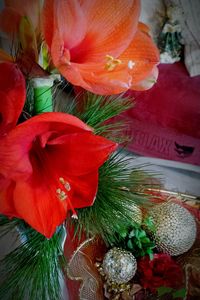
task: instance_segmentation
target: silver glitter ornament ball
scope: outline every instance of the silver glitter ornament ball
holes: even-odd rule
[[[170,202],[168,202],[163,204],[155,206],[152,210],[150,214],[153,220],[155,227],[155,232],[151,234],[153,238],[158,250],[164,253],[166,253],[172,256],[176,256],[184,253],[188,251],[192,246],[196,239],[197,229],[195,220],[192,214],[185,208],[180,205]]]
[[[104,258],[102,266],[103,270],[107,277],[109,281],[119,284],[126,283],[130,280],[132,279],[136,272],[137,268],[137,263],[135,257],[129,251],[123,250],[119,248],[113,248],[107,252]]]

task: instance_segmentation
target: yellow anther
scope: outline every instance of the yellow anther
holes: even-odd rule
[[[64,201],[67,197],[66,193],[62,190],[59,188],[56,190],[57,197],[59,200]]]
[[[60,194],[61,193],[61,189],[59,187],[56,191],[57,194]]]
[[[113,56],[109,55],[106,55],[106,59],[107,61],[105,65],[106,70],[111,71],[113,71],[116,67],[118,65],[122,63],[123,62],[119,59],[115,59]]]
[[[111,61],[115,58],[114,57],[110,55],[106,55],[106,59],[107,61]]]
[[[65,181],[63,177],[60,177],[59,180],[61,184],[65,184]]]
[[[67,191],[70,191],[71,189],[71,187],[68,181],[66,181],[62,176],[61,178],[60,176],[59,181],[64,187]]]
[[[64,201],[67,197],[66,193],[63,191],[62,190],[58,191],[59,189],[55,192],[57,192],[57,196],[59,200]]]

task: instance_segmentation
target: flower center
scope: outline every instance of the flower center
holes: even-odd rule
[[[45,178],[45,181],[48,186],[50,190],[50,194],[53,198],[57,198],[58,200],[62,202],[66,210],[72,210],[72,218],[77,218],[77,214],[73,206],[71,201],[73,198],[73,191],[70,180],[58,175],[60,175],[59,171],[60,167],[58,167],[58,170],[54,167],[57,161],[55,156],[53,156],[53,150],[51,145],[48,145],[48,141],[51,141],[54,133],[48,132],[48,134],[42,134],[44,135],[36,138],[33,143],[30,155],[30,158],[35,170],[38,170],[39,174],[41,173],[41,166],[43,166],[42,171],[43,178]],[[52,159],[54,160],[54,164],[52,163]],[[35,174],[38,175],[38,173]]]
[[[109,55],[106,55],[106,60],[105,69],[108,71],[113,71],[116,67],[118,65],[122,63],[123,62],[119,59],[115,59],[113,56]]]
[[[59,182],[61,185],[62,186],[56,189],[56,194],[57,198],[61,201],[67,200],[67,203],[73,214],[72,217],[74,218],[78,218],[77,215],[76,211],[75,211],[70,199],[69,194],[69,193],[71,189],[70,183],[62,177],[59,177]]]
[[[68,197],[67,193],[71,190],[71,187],[69,182],[67,181],[62,177],[59,178],[59,182],[62,186],[62,188],[60,188],[60,187],[56,189],[56,194],[58,199],[62,201],[66,200]]]

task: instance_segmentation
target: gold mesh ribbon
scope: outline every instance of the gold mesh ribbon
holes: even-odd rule
[[[188,258],[187,262],[185,266],[186,282],[187,294],[186,299],[190,298],[191,297],[195,297],[200,296],[200,248],[194,250],[192,256]]]
[[[185,296],[184,300],[196,299],[200,299],[200,245],[200,203],[198,199],[189,199],[186,196],[183,200],[189,210],[191,209],[191,214],[192,212],[195,217],[197,226],[197,237],[195,242],[192,248],[186,253],[177,258],[178,262],[181,264],[185,271],[186,296]]]
[[[95,265],[96,260],[102,260],[106,251],[106,247],[104,243],[100,239],[96,238],[92,238],[84,241],[75,251],[69,260],[67,274],[70,279],[75,280],[81,281],[79,292],[79,298],[77,299],[84,300],[104,300],[103,291],[103,284],[101,278],[97,269]]]
[[[185,300],[196,299],[200,299],[200,247],[200,223],[197,219],[197,238],[195,243],[191,249],[186,253],[177,258],[178,261],[183,267],[185,271],[186,291],[186,295],[184,299]]]

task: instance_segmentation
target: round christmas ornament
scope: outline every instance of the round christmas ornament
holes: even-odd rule
[[[113,248],[107,252],[104,258],[102,266],[103,270],[107,277],[109,281],[111,281],[118,284],[126,283],[130,280],[132,279],[136,272],[137,268],[137,263],[135,257],[129,251],[123,250],[119,248]]]
[[[139,207],[136,205],[132,205],[131,208],[132,212],[133,210],[133,215],[134,221],[140,225],[141,225],[142,221],[142,212],[140,208],[141,207]]]
[[[192,214],[185,208],[175,203],[169,202],[163,204],[155,206],[152,210],[150,216],[152,217],[155,228],[155,232],[152,232],[152,236],[156,245],[158,250],[164,253],[166,253],[172,256],[176,256],[184,253],[188,251],[192,246],[195,241],[197,229],[195,220]]]

